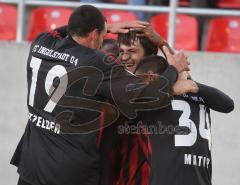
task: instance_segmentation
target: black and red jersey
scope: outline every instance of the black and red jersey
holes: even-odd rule
[[[43,184],[60,185],[95,185],[99,184],[102,179],[101,175],[105,173],[102,169],[104,155],[108,153],[115,142],[115,133],[102,128],[108,127],[110,131],[112,126],[118,122],[119,116],[121,114],[132,117],[136,114],[137,105],[131,106],[129,99],[137,98],[148,94],[154,97],[160,97],[159,105],[155,102],[153,106],[163,106],[169,103],[171,99],[168,94],[160,94],[156,88],[152,90],[151,86],[156,86],[157,88],[166,87],[164,80],[160,79],[154,83],[134,90],[128,91],[126,86],[131,82],[131,85],[144,83],[141,80],[128,72],[121,66],[117,64],[110,58],[98,51],[86,47],[77,43],[69,36],[62,38],[58,32],[55,31],[50,33],[41,33],[31,45],[27,66],[28,94],[28,122],[23,136],[10,163],[17,166],[21,178],[30,184],[39,185]],[[175,81],[177,77],[177,73],[175,67],[169,67],[166,78],[169,79],[166,92],[169,92],[170,87]],[[151,104],[147,104],[149,109]]]
[[[211,149],[211,132],[210,113],[209,108],[202,104],[198,103],[202,100],[196,97],[186,95],[186,97],[176,97],[168,108],[159,111],[143,113],[142,120],[145,124],[147,128],[152,148],[152,155],[149,161],[151,168],[151,174],[149,180],[149,184],[154,185],[179,185],[183,184],[188,185],[211,185],[212,168]]]
[[[171,105],[163,109],[155,111],[143,112],[139,114],[137,122],[140,122],[144,124],[144,130],[147,130],[148,135],[151,154],[146,157],[150,167],[149,185],[193,185],[212,185],[212,169],[211,146],[211,129],[210,108],[216,111],[224,113],[231,112],[234,108],[233,100],[228,96],[222,92],[214,88],[198,83],[199,91],[197,94],[185,94],[181,96],[177,96],[171,101]]]
[[[151,148],[147,134],[141,134],[137,133],[139,134],[124,134],[121,136],[121,144],[119,148],[120,154],[120,166],[119,175],[116,179],[115,183],[112,184],[121,185],[148,185],[150,176],[150,164],[148,160],[146,159],[150,159],[151,155]]]

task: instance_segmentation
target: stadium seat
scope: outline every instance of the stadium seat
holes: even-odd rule
[[[126,21],[130,21],[137,20],[137,17],[133,13],[125,11],[113,10],[103,10],[102,12],[103,14],[106,18],[108,23],[117,23]],[[117,35],[113,34],[107,34],[105,38],[112,39],[116,39],[117,37]]]
[[[33,10],[31,14],[29,27],[27,36],[27,40],[31,41],[40,33],[45,31],[49,31],[61,26],[66,25],[68,22],[69,17],[72,11],[71,9],[59,7],[41,7]]]
[[[182,6],[189,6],[190,4],[190,0],[179,0],[179,5]]]
[[[181,49],[185,50],[194,51],[198,50],[198,23],[195,17],[181,14],[177,14],[176,27],[176,33],[175,37],[176,39],[175,44],[175,48],[177,49]],[[168,25],[168,14],[160,14],[152,17],[150,22],[153,27],[163,38],[167,39]]]
[[[114,23],[126,21],[137,20],[137,17],[133,13],[125,11],[113,10],[103,10],[102,12],[103,14],[106,18],[108,23]]]
[[[17,19],[17,9],[16,7],[5,4],[0,4],[0,40],[14,40],[16,39],[16,35]]]
[[[113,0],[110,2],[114,3],[127,4],[128,2],[128,0]]]
[[[219,18],[214,18],[209,21],[205,44],[205,48],[203,48],[207,51],[226,52],[239,53],[240,51],[240,18],[236,17],[217,17]]]
[[[240,7],[240,0],[218,0],[217,2],[217,6],[223,8],[234,8],[239,9]]]

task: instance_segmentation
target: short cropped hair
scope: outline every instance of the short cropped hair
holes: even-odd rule
[[[103,42],[101,49],[101,50],[105,52],[115,54],[113,55],[118,56],[120,51],[118,43],[118,41],[113,39],[104,39]]]
[[[89,5],[82,5],[74,10],[69,19],[68,24],[68,34],[72,36],[76,35],[79,36],[84,37],[88,36],[89,33],[95,29],[98,29],[99,33],[103,30],[105,25],[106,19],[102,14],[100,10],[93,6]]]
[[[137,31],[130,31],[127,33],[123,33],[118,35],[118,40],[119,44],[123,44],[129,46],[130,46],[134,43],[133,42],[139,39],[140,43],[142,46],[144,50],[145,56],[154,55],[156,55],[158,52],[158,47],[153,44],[147,37],[141,36],[140,37],[138,36],[139,32]]]
[[[156,56],[148,56],[141,60],[137,67],[136,68],[134,73],[138,72],[139,73],[148,73],[150,71],[159,75],[160,75],[166,70],[169,65],[166,59],[160,56],[154,55]]]

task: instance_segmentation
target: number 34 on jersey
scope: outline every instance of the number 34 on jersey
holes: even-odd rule
[[[172,108],[173,110],[182,111],[182,113],[178,121],[179,122],[179,126],[186,127],[191,131],[188,135],[180,135],[176,134],[174,137],[176,147],[185,146],[193,146],[197,140],[198,135],[198,131],[201,138],[205,139],[209,142],[208,143],[209,150],[211,150],[211,133],[210,120],[208,112],[206,111],[206,107],[203,105],[199,105],[199,125],[197,125],[194,121],[190,119],[191,113],[191,109],[189,103],[183,100],[173,100],[172,103]]]

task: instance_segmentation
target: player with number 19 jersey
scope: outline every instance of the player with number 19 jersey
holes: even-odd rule
[[[70,37],[65,38],[61,38],[58,32],[54,31],[50,33],[43,33],[32,43],[28,60],[27,69],[28,91],[28,122],[24,133],[12,159],[11,164],[17,165],[20,178],[31,184],[38,185],[44,184],[61,185],[67,184],[72,185],[78,184],[87,185],[98,184],[100,176],[99,169],[99,153],[97,145],[100,132],[86,126],[93,120],[99,118],[98,105],[88,101],[94,100],[94,99],[89,95],[94,89],[85,94],[82,92],[88,88],[85,83],[87,78],[92,87],[96,88],[96,82],[98,81],[99,73],[109,77],[110,68],[115,64],[110,65],[103,62],[103,55],[96,50],[91,49],[78,44]],[[76,131],[77,127],[72,130],[57,122],[70,120],[71,118],[71,124],[76,126],[85,123],[86,127]],[[110,92],[99,92],[98,90],[95,100],[100,100],[104,101]],[[76,102],[81,101],[75,97],[82,98],[87,97],[82,104],[82,109]],[[68,96],[66,103],[63,97],[65,94]],[[74,71],[77,67],[79,71]],[[74,79],[77,75],[78,79]],[[92,76],[89,76],[90,72]]]
[[[12,159],[11,164],[17,166],[20,178],[28,183],[36,185],[48,184],[55,185],[95,185],[103,181],[101,176],[104,172],[101,171],[105,163],[101,161],[107,151],[115,141],[115,137],[110,134],[104,137],[103,128],[119,120],[119,112],[114,104],[110,104],[115,100],[119,102],[123,99],[120,92],[125,93],[123,96],[126,98],[126,91],[123,92],[126,82],[130,82],[134,84],[141,83],[140,79],[126,71],[112,60],[106,60],[106,56],[98,51],[79,44],[73,40],[71,36],[61,37],[60,30],[40,34],[32,44],[30,50],[27,67],[28,93],[28,121],[25,132],[20,141]],[[170,81],[168,91],[177,78],[177,70],[171,66],[166,74]],[[158,102],[160,106],[164,105],[170,101],[170,97],[163,94],[163,100]],[[137,91],[131,91],[130,97],[135,98],[142,94]],[[157,82],[160,86],[165,84],[161,79]],[[116,67],[121,70],[113,72]],[[103,136],[107,142],[103,143]],[[114,92],[118,95],[114,97]]]

